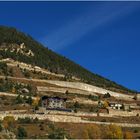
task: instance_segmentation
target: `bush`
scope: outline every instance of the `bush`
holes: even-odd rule
[[[95,101],[98,101],[100,99],[98,98],[100,97],[96,96],[90,94],[88,97],[88,99]]]
[[[31,118],[27,117],[23,118],[18,118],[19,123],[28,124],[33,122],[33,120]]]
[[[4,95],[2,95],[1,98],[2,100],[6,100],[6,96]]]
[[[69,93],[69,92],[67,89],[65,93],[66,95],[66,97]]]
[[[40,120],[36,117],[33,121],[34,123],[38,123],[39,121]]]
[[[74,105],[75,108],[80,108],[80,104],[76,101]]]
[[[106,122],[106,119],[102,119],[101,122]]]
[[[12,116],[8,116],[4,117],[4,118],[2,122],[3,127],[8,130],[10,130],[14,128],[15,128],[15,118]]]
[[[89,111],[92,112],[94,112],[95,109],[92,107],[90,107]]]
[[[0,125],[0,133],[3,129],[1,123]]]
[[[122,139],[123,137],[123,133],[121,127],[116,125],[108,125],[110,126],[106,127],[106,138],[109,139]]]
[[[20,95],[20,93],[16,98],[16,99],[15,103],[18,104],[19,104],[23,103],[23,99]]]
[[[108,93],[104,94],[103,98],[110,98],[112,96]]]
[[[27,137],[27,133],[25,129],[22,127],[18,127],[17,137],[20,138],[26,138]]]
[[[134,133],[138,133],[138,129],[134,129]]]
[[[30,78],[30,72],[28,71],[24,71],[24,73],[23,73],[26,78]]]
[[[3,92],[11,91],[11,90],[13,87],[13,83],[9,81],[7,80],[9,79],[5,80],[2,84],[1,82],[0,89],[0,91]]]
[[[27,99],[27,101],[26,102],[31,105],[32,105],[33,100],[32,99],[31,94]]]
[[[88,128],[86,128],[88,132],[89,139],[99,139],[101,136],[101,132],[100,128],[96,125],[89,125]]]
[[[75,107],[74,112],[77,113],[77,109]]]
[[[41,124],[39,125],[40,129],[40,130],[44,130],[44,126]]]
[[[65,129],[63,129],[57,128],[59,129],[54,129],[48,136],[49,139],[64,139],[66,136],[66,138],[70,138],[70,136],[63,130]]]
[[[124,139],[132,139],[133,137],[132,138],[132,133],[130,132],[125,132],[124,135]]]

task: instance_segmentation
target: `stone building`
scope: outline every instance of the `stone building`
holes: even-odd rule
[[[112,109],[116,109],[119,110],[123,108],[123,104],[115,102],[110,102],[109,105]]]
[[[42,107],[45,107],[47,109],[66,109],[66,101],[67,99],[66,98],[54,97],[43,96],[42,99]]]
[[[130,105],[131,104],[123,104],[123,107],[124,111],[130,111],[131,110]]]

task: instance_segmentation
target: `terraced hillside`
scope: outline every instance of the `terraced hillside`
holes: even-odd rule
[[[58,54],[57,54],[41,44],[36,41],[30,36],[23,33],[19,31],[14,28],[2,26],[0,26],[0,58],[11,58],[15,60],[36,66],[46,69],[51,72],[58,74],[63,74],[67,79],[71,79],[72,75],[73,76],[77,78],[81,80],[79,81],[86,83],[114,91],[127,93],[130,92],[135,92],[133,91],[105,78],[99,75],[92,73],[79,65],[62,56]]]

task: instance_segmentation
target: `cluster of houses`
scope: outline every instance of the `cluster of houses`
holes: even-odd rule
[[[112,109],[122,110],[126,111],[130,111],[131,109],[129,104],[120,103],[116,102],[110,102],[109,105]]]
[[[42,100],[41,104],[42,102],[42,108],[44,108],[46,110],[51,110],[66,111],[70,112],[73,110],[66,108],[66,104],[67,98],[55,97],[44,96],[40,99]],[[112,102],[110,100],[109,104],[108,102],[109,108],[116,110],[131,111],[131,106],[132,105],[128,104],[122,102],[122,103],[116,101]],[[102,106],[101,105],[101,104],[105,103],[101,101],[101,102],[99,101],[98,105]]]

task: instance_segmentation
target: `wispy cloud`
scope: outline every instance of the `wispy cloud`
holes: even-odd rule
[[[109,5],[105,4],[107,5],[102,5],[99,7],[98,8],[89,10],[87,13],[81,15],[75,19],[71,19],[71,22],[68,22],[67,24],[51,33],[51,34],[45,37],[43,37],[42,42],[42,43],[46,45],[50,48],[54,50],[60,50],[65,48],[77,41],[83,37],[91,31],[93,31],[101,26],[103,26],[109,22],[113,22],[112,21],[117,19],[120,18],[120,17],[130,13],[131,12],[135,9],[135,5],[125,5],[120,4],[120,6],[113,6]]]

